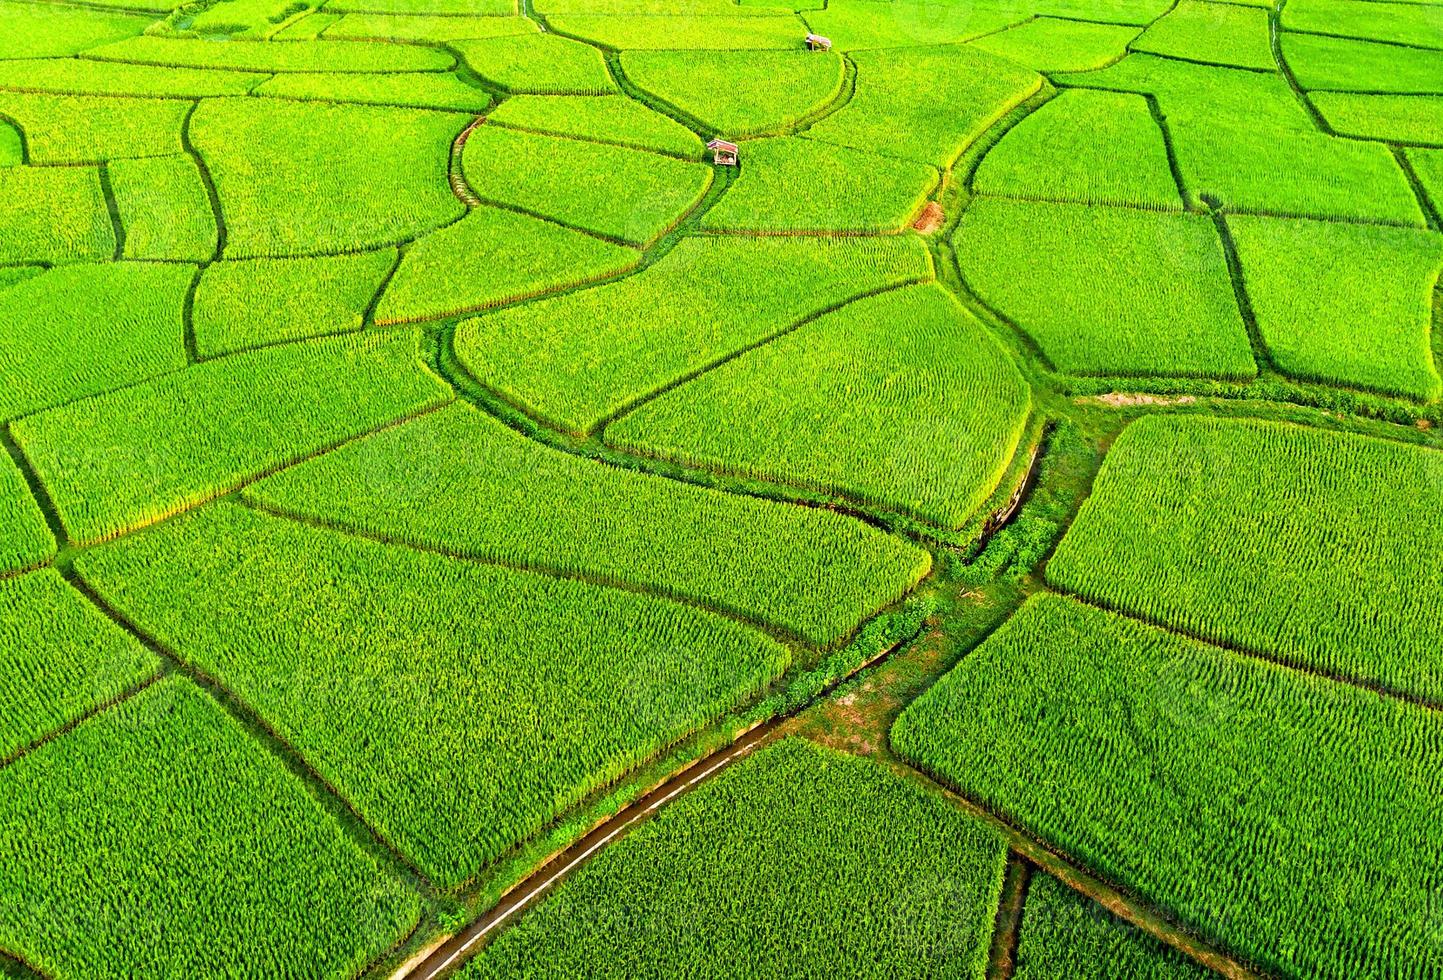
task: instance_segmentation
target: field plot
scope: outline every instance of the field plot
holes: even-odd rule
[[[1288,65],[1303,88],[1313,91],[1334,90],[1434,94],[1443,94],[1443,52],[1340,38],[1291,33],[1282,33],[1281,48]]]
[[[1436,5],[1405,0],[1375,3],[1371,0],[1291,0],[1283,10],[1282,25],[1285,29],[1368,39],[1443,50],[1443,11]]]
[[[53,976],[170,975],[225,975],[254,970],[271,975],[351,976],[405,935],[418,919],[418,898],[360,849],[277,760],[211,699],[186,680],[171,676],[0,770],[0,943]]]
[[[748,141],[744,145],[745,168],[720,202],[706,213],[701,226],[707,230],[775,232],[801,231],[846,232],[894,232],[906,227],[941,180],[938,171],[929,165],[889,158],[802,137],[781,137]]]
[[[449,400],[452,392],[419,365],[416,337],[406,332],[384,336],[320,341],[258,350],[208,362],[146,382],[28,417],[12,425],[12,431],[52,495],[69,537],[82,543],[104,539],[153,522],[236,488],[241,484],[342,441]]]
[[[135,263],[76,264],[56,268],[0,291],[0,364],[6,379],[0,391],[0,418],[10,418],[116,388],[186,366],[181,306],[194,274],[194,267]],[[95,329],[97,322],[106,324],[104,334]]]
[[[246,94],[270,76],[264,73],[180,68],[113,62],[102,62],[66,58],[8,62],[0,62],[0,89],[79,95],[101,95],[197,98]]]
[[[258,72],[394,72],[444,71],[454,66],[455,59],[441,50],[413,45],[382,45],[340,41],[288,44],[224,44],[198,39],[142,36],[91,49],[85,52],[85,58],[186,68],[216,68]]]
[[[1002,346],[941,287],[931,283],[863,298],[739,357],[646,404],[607,428],[606,441],[619,447],[764,479],[839,493],[884,508],[903,511],[947,528],[960,527],[997,485],[1022,436],[1030,401],[1026,386]]]
[[[797,47],[806,32],[796,16],[703,16],[563,14],[548,17],[548,21],[556,31],[611,48],[639,50],[656,49],[788,49]]]
[[[107,169],[120,223],[125,232],[123,258],[183,262],[205,262],[213,258],[217,247],[217,221],[202,176],[194,160],[188,154],[113,161]]]
[[[818,645],[830,644],[916,584],[931,567],[925,551],[842,516],[716,492],[587,461],[535,444],[464,403],[377,434],[265,479],[247,490],[245,496],[270,508],[386,538],[523,567],[536,567],[647,588],[782,627]]]
[[[1094,204],[1132,205],[1167,210],[1181,210],[1185,205],[1170,166],[1166,144],[1144,96],[1081,89],[1064,91],[1010,129],[982,160],[972,183],[978,193],[1022,198]]]
[[[888,7],[879,10],[872,0],[829,0],[824,10],[808,11],[802,15],[811,29],[832,39],[839,50],[850,52],[871,49],[886,49],[960,43],[1028,20],[1029,12],[1010,2],[991,4],[967,4],[910,0],[888,0]]]
[[[55,570],[45,569],[13,578],[0,579],[0,707],[0,762],[11,762],[20,752],[154,676],[161,665],[157,658],[82,597]]]
[[[418,241],[408,250],[376,309],[377,323],[392,324],[450,317],[539,295],[624,272],[636,265],[641,257],[639,251],[541,219],[491,206],[473,208],[463,219]]]
[[[645,246],[666,231],[700,200],[712,181],[711,167],[677,160],[648,151],[485,126],[470,133],[464,150],[463,169],[468,185],[480,198],[633,245]]]
[[[261,259],[214,263],[206,268],[195,291],[193,317],[197,353],[205,358],[246,348],[359,330],[365,312],[396,263],[399,254],[391,248],[374,252],[315,258]]]
[[[1334,129],[1340,133],[1364,139],[1443,147],[1443,95],[1421,95],[1363,94],[1322,92],[1313,96],[1313,102]]]
[[[1224,253],[1213,224],[1205,216],[982,198],[965,213],[954,240],[962,273],[983,300],[1020,326],[1059,372],[1070,374],[1247,378],[1256,375],[1256,367],[1228,274]]]
[[[619,62],[626,77],[644,91],[696,119],[715,132],[733,139],[780,133],[833,102],[842,94],[845,72],[843,60],[837,55],[800,51],[661,51],[623,51]]]
[[[1129,45],[1140,32],[1136,27],[1039,17],[997,33],[986,35],[969,43],[974,47],[1005,57],[1038,71],[1081,71],[1098,69],[1124,56]]]
[[[191,138],[213,176],[227,230],[226,258],[308,255],[369,250],[424,234],[459,218],[465,210],[446,182],[451,141],[469,122],[465,115],[419,110],[258,99],[203,100],[192,119]]]
[[[0,91],[0,115],[22,128],[28,153],[26,162],[37,165],[97,163],[116,158],[154,156],[182,153],[181,128],[191,106],[184,101],[106,97],[93,97]]]
[[[463,322],[456,332],[456,354],[469,373],[535,414],[571,432],[585,433],[639,400],[766,339],[806,317],[870,292],[933,277],[930,256],[914,237],[873,239],[737,238],[719,236],[687,239],[645,272],[616,282]],[[729,311],[724,319],[713,315],[714,307]]]
[[[1435,213],[1443,215],[1443,150],[1429,150],[1411,149],[1406,152],[1406,158],[1414,169]]]
[[[765,636],[714,615],[648,596],[391,547],[258,514],[238,505],[219,504],[84,556],[78,566],[86,580],[133,619],[248,703],[409,860],[442,886],[458,884],[587,794],[763,687],[786,668],[788,652]],[[293,584],[284,595],[270,587],[280,577]]]
[[[868,760],[854,758],[790,739],[745,759],[608,850],[481,953],[461,976],[466,980],[519,976],[541,961],[567,975],[601,977],[711,976],[740,978],[781,974],[796,977],[983,977],[1006,851],[1000,840],[954,807]]]
[[[704,154],[703,143],[697,135],[669,117],[661,114],[630,98],[616,95],[574,97],[560,96],[520,96],[509,99],[488,116],[487,121],[491,126],[502,125],[524,131],[566,136],[664,153],[692,160],[701,159]]]
[[[1386,146],[1325,135],[1317,128],[1284,79],[1276,73],[1208,66],[1137,53],[1102,71],[1058,76],[1061,84],[1153,94],[1164,118],[1190,204],[1214,202],[1230,211],[1357,220],[1422,226],[1426,223],[1406,179]]]
[[[509,93],[595,95],[615,92],[616,88],[602,56],[596,49],[571,39],[551,34],[525,34],[455,42],[452,46],[478,76]]]
[[[32,495],[24,478],[12,459],[8,455],[0,459],[0,575],[39,564],[53,556],[56,543],[46,524],[44,516]]]
[[[1017,105],[1039,90],[1042,77],[1008,60],[967,47],[939,46],[931,48],[861,52],[853,56],[857,66],[856,90],[850,102],[812,127],[808,134],[820,140],[943,167],[949,166],[973,140]]]
[[[1373,390],[1426,401],[1436,400],[1443,391],[1432,352],[1433,292],[1443,271],[1443,236],[1418,230],[1342,223],[1233,216],[1228,219],[1257,324],[1272,360],[1285,372],[1296,377]]]
[[[1054,980],[1064,977],[1074,980],[1112,980],[1118,976],[1134,980],[1205,980],[1214,974],[1108,912],[1105,908],[1074,892],[1050,875],[1035,872],[1029,881],[1019,934],[1015,971],[1015,980]]]
[[[324,28],[324,36],[328,39],[343,39],[397,41],[453,41],[539,33],[539,27],[535,22],[522,17],[480,16],[450,13],[435,15],[368,13],[346,13]],[[346,5],[333,1],[326,6],[328,10],[340,9]]]
[[[491,96],[483,90],[462,80],[453,74],[425,73],[393,74],[317,73],[278,74],[255,89],[253,94],[306,101],[332,101],[426,109],[435,109],[482,113],[492,105]]]
[[[1430,935],[1433,876],[1443,855],[1435,827],[1443,816],[1443,716],[1436,711],[1210,647],[1061,597],[1041,596],[1026,607],[902,714],[890,737],[898,750],[973,798],[1160,906],[1185,923],[1276,974],[1292,977],[1429,976],[1437,974],[1436,948]]]
[[[99,169],[91,167],[43,167],[13,166],[0,169],[0,263],[44,262],[49,263],[110,259],[115,251],[115,235],[107,209]]]
[[[1047,567],[1048,579],[1060,588],[1199,637],[1443,703],[1443,622],[1438,613],[1440,526],[1413,517],[1436,506],[1443,489],[1443,452],[1281,423],[1149,418],[1132,425],[1113,447],[1089,500]]]
[[[152,18],[132,13],[102,11],[5,0],[0,6],[0,59],[42,58],[71,56],[90,47],[141,34],[152,22]]]
[[[344,13],[356,12],[393,15],[456,16],[460,15],[481,17],[511,18],[518,13],[517,0],[331,0],[325,5],[328,11]]]
[[[1278,69],[1271,48],[1268,10],[1202,0],[1183,0],[1176,8],[1149,27],[1131,46],[1131,50],[1204,63],[1272,71]]]

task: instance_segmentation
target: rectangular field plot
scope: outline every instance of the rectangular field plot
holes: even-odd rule
[[[1124,56],[1130,42],[1141,32],[1135,27],[1039,17],[997,33],[986,35],[971,42],[971,46],[1008,58],[1037,71],[1081,71],[1098,69]]]
[[[449,186],[447,172],[451,143],[468,123],[467,116],[450,112],[260,99],[228,99],[202,102],[192,118],[192,140],[212,173],[228,233],[225,257],[244,258],[361,251],[391,245],[452,222],[466,211]]]
[[[215,263],[205,268],[194,296],[193,320],[197,353],[206,358],[246,348],[358,330],[362,327],[364,314],[399,258],[394,248],[373,252],[315,258],[262,259]]]
[[[1047,566],[1048,580],[1062,589],[1192,635],[1429,700],[1443,703],[1443,624],[1439,604],[1443,523],[1421,517],[1436,511],[1443,500],[1443,452],[1288,424],[1188,418],[1148,418],[1135,423],[1117,440],[1084,508]]]
[[[1004,348],[941,287],[931,283],[863,298],[743,355],[662,396],[608,426],[604,437],[620,448],[781,483],[818,489],[909,514],[948,528],[959,528],[995,489],[1019,444],[1030,408],[1028,388]]]
[[[1056,596],[1034,598],[1000,630],[904,712],[890,735],[898,751],[971,797],[1201,934],[1274,975],[1293,977],[1428,976],[1436,973],[1436,874],[1443,852],[1436,830],[1443,814],[1443,714],[1377,694],[1237,655]]]
[[[323,31],[327,39],[348,39],[394,41],[452,41],[538,33],[540,29],[536,22],[523,17],[475,16],[460,14],[433,15],[346,13]],[[326,9],[337,10],[345,6],[332,0]]]
[[[27,59],[71,56],[87,48],[140,34],[154,21],[152,17],[133,14],[6,0],[0,3],[0,59]]]
[[[537,96],[511,97],[488,116],[487,121],[523,131],[565,136],[653,151],[698,161],[705,153],[703,143],[697,135],[674,120],[627,96],[615,95],[589,96]]]
[[[386,839],[441,887],[455,886],[588,794],[768,685],[788,664],[786,648],[729,620],[650,596],[391,547],[221,503],[81,557],[79,571],[108,601],[245,701]]]
[[[0,762],[10,763],[20,752],[154,676],[161,665],[156,657],[110,620],[51,568],[0,580]]]
[[[195,271],[192,267],[135,263],[74,264],[52,269],[0,292],[0,363],[6,382],[0,389],[0,418],[11,418],[112,389],[186,366],[182,307]]]
[[[796,16],[673,16],[565,14],[547,18],[556,30],[605,46],[618,49],[787,49],[797,47],[807,32]]]
[[[466,181],[478,197],[632,245],[645,246],[672,227],[701,200],[712,180],[712,168],[641,150],[487,126],[473,130],[464,147],[463,166]]]
[[[0,168],[0,263],[52,263],[110,259],[115,251],[115,235],[108,212],[98,167],[43,167],[13,166]]]
[[[637,400],[791,326],[803,318],[871,291],[933,277],[927,249],[914,236],[876,239],[736,238],[719,236],[687,239],[645,272],[616,282],[463,322],[456,332],[456,352],[464,367],[477,378],[553,424],[573,432],[586,433]]]
[[[930,164],[942,168],[949,167],[970,144],[1010,110],[1040,90],[1041,76],[1011,61],[969,47],[941,46],[865,52],[853,56],[857,66],[856,91],[846,106],[812,126],[807,134],[820,140]]]
[[[518,14],[517,0],[331,0],[326,5],[327,11],[342,12],[364,12],[397,15],[455,16],[484,16],[509,19]]]
[[[1013,976],[1016,980],[1115,980],[1121,976],[1132,980],[1207,980],[1217,975],[1109,912],[1106,908],[1075,892],[1050,875],[1035,872],[1029,880],[1019,932]]]
[[[954,239],[961,272],[978,295],[1032,338],[1052,365],[1065,375],[1196,376],[1242,379],[1257,375],[1248,335],[1237,306],[1220,239],[1208,217],[1137,210],[979,198],[964,214]]]
[[[873,0],[829,0],[824,10],[807,11],[802,15],[810,29],[832,39],[837,50],[850,52],[869,49],[886,49],[958,43],[998,31],[1027,20],[1030,12],[1011,3],[989,4],[933,3],[914,0],[888,0],[887,7],[879,9]]]
[[[1282,25],[1285,29],[1368,39],[1427,48],[1443,49],[1443,10],[1434,4],[1409,2],[1374,2],[1370,0],[1291,0],[1283,10]]]
[[[701,224],[707,230],[776,232],[799,231],[864,232],[894,232],[905,228],[940,182],[940,173],[929,165],[889,158],[798,136],[747,141],[741,150],[746,166],[722,199],[706,213]]]
[[[1001,840],[942,798],[872,762],[788,739],[746,758],[608,848],[488,946],[458,976],[464,980],[518,976],[542,961],[559,975],[621,976],[983,978],[1001,884],[1006,852]]]
[[[1232,216],[1227,219],[1238,250],[1241,268],[1258,327],[1272,360],[1285,372],[1296,377],[1367,389],[1424,401],[1434,401],[1443,390],[1432,351],[1433,292],[1443,271],[1443,235],[1412,229],[1342,223]]]
[[[1272,54],[1268,10],[1200,0],[1183,0],[1176,8],[1153,24],[1131,46],[1132,50],[1206,63],[1272,71],[1278,69]]]
[[[348,73],[280,73],[258,87],[253,94],[306,101],[332,101],[426,109],[431,108],[479,114],[491,106],[492,100],[488,93],[450,73],[366,74]]]
[[[193,98],[243,95],[270,76],[263,73],[172,68],[162,66],[101,62],[67,58],[58,59],[0,62],[0,89],[80,95],[115,95],[139,97],[184,97]]]
[[[194,160],[188,154],[111,162],[108,171],[117,208],[125,234],[124,257],[134,259],[204,262],[214,257],[217,246],[216,217],[201,174]]]
[[[74,96],[0,91],[0,115],[22,128],[31,165],[96,163],[119,157],[139,157],[182,153],[181,129],[192,105],[183,101],[116,97]]]
[[[1433,209],[1436,214],[1443,214],[1443,150],[1410,149],[1406,150],[1406,157],[1416,174]]]
[[[56,543],[42,513],[21,472],[7,453],[0,456],[0,573],[6,573],[33,566],[47,560],[54,554]]]
[[[529,215],[484,205],[474,208],[461,220],[421,239],[409,249],[376,308],[376,322],[384,324],[406,323],[457,316],[525,299],[625,272],[641,261],[640,251]]]
[[[144,383],[31,416],[12,424],[13,433],[53,497],[62,522],[73,541],[90,543],[148,524],[222,494],[279,467],[401,418],[450,401],[453,392],[420,365],[416,336],[407,332],[356,339],[346,338],[264,349],[210,361]]]
[[[817,645],[830,645],[916,584],[931,568],[927,552],[861,523],[832,513],[717,492],[593,462],[540,446],[466,404],[458,405],[372,436],[260,481],[245,496],[268,507],[380,536],[512,565],[557,570],[598,580],[636,585],[781,627]]]
[[[619,62],[625,75],[635,85],[729,139],[780,133],[834,101],[842,92],[845,73],[840,55],[803,51],[662,51],[623,51]]]
[[[187,680],[170,676],[0,770],[0,937],[0,944],[49,976],[284,976],[349,977],[404,937],[419,919],[419,899],[403,882],[367,855],[282,764],[213,701]]]
[[[1090,204],[1121,204],[1177,211],[1185,206],[1170,165],[1165,141],[1144,96],[1076,88],[1065,90],[1012,127],[982,159],[972,182],[977,193]]]
[[[1443,95],[1382,95],[1322,92],[1313,96],[1313,102],[1334,129],[1339,133],[1364,139],[1443,147]]]
[[[1347,39],[1289,33],[1284,33],[1281,38],[1282,52],[1302,88],[1315,91],[1324,90],[1390,92],[1408,94],[1443,94],[1443,52]]]
[[[383,45],[338,41],[325,41],[294,43],[217,43],[201,39],[142,36],[91,49],[85,53],[84,58],[184,68],[216,68],[257,72],[371,72],[386,73],[448,70],[456,64],[453,57],[437,49],[412,45]]]
[[[593,47],[571,39],[548,33],[510,36],[456,42],[451,46],[461,54],[467,66],[483,79],[511,94],[553,94],[596,95],[614,93],[617,89],[601,53]]]

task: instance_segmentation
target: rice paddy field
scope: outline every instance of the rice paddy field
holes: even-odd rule
[[[0,976],[7,979],[960,978],[967,980],[1443,980],[1443,0],[0,0]]]

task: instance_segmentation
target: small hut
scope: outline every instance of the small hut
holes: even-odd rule
[[[813,33],[808,33],[805,38],[805,42],[809,50],[816,51],[831,51],[832,43],[829,38]]]
[[[738,158],[738,148],[737,144],[718,138],[714,138],[707,143],[707,148],[712,152],[714,164],[718,166],[736,166]]]

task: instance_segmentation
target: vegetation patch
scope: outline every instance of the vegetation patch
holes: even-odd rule
[[[452,47],[462,55],[467,66],[482,78],[511,94],[554,94],[595,95],[612,93],[617,90],[601,53],[593,47],[571,39],[549,34],[525,34],[454,42]]]
[[[1443,52],[1340,38],[1284,32],[1281,36],[1281,48],[1288,65],[1302,87],[1309,90],[1363,91],[1426,94],[1443,94]]]
[[[0,91],[0,114],[17,124],[25,134],[29,163],[38,165],[100,163],[114,158],[156,156],[182,153],[181,128],[191,106],[183,101],[116,97],[93,97]]]
[[[0,169],[0,263],[53,263],[108,259],[113,256],[116,241],[97,167],[45,167],[13,166]]]
[[[88,48],[139,34],[152,22],[152,18],[131,13],[5,0],[0,5],[0,59],[28,59],[72,56]]]
[[[538,33],[540,29],[535,22],[527,18],[460,14],[422,15],[374,13],[346,13],[324,31],[326,38],[391,41],[453,41]],[[337,9],[346,5],[332,0],[327,9]]]
[[[1321,92],[1312,96],[1312,100],[1331,126],[1339,133],[1364,139],[1436,146],[1443,146],[1443,95],[1406,95]]]
[[[325,73],[294,73],[277,75],[256,88],[254,94],[299,100],[341,102],[461,111],[478,114],[486,111],[493,103],[488,93],[452,74],[427,73],[391,74]]]
[[[186,154],[114,161],[108,167],[110,183],[125,236],[124,258],[204,263],[214,257],[217,245],[216,217],[201,174],[192,158]]]
[[[56,543],[47,526],[45,519],[22,474],[8,454],[0,458],[0,573],[7,573],[37,565],[49,559],[54,554]]]
[[[674,120],[629,97],[618,95],[596,96],[519,96],[508,99],[487,117],[488,124],[506,126],[525,131],[571,137],[653,151],[693,160],[703,158],[705,148],[697,135]]]
[[[78,95],[102,95],[193,98],[245,95],[269,76],[262,72],[215,71],[113,62],[101,62],[71,58],[0,62],[0,89]]]
[[[1008,29],[970,41],[971,46],[1005,57],[1040,72],[1079,71],[1098,69],[1125,56],[1129,45],[1140,33],[1138,27],[1038,17]]]
[[[1152,24],[1131,46],[1131,50],[1210,64],[1273,71],[1277,69],[1271,47],[1269,10],[1202,0],[1182,0],[1175,9]]]
[[[254,43],[220,43],[200,39],[142,36],[87,50],[85,58],[186,68],[216,68],[258,72],[379,72],[444,71],[454,66],[454,58],[440,50],[417,45],[382,45],[337,41],[282,44]]]
[[[799,47],[807,31],[795,16],[702,16],[566,14],[548,17],[548,21],[555,30],[611,48],[639,50],[656,49],[789,49]]]

